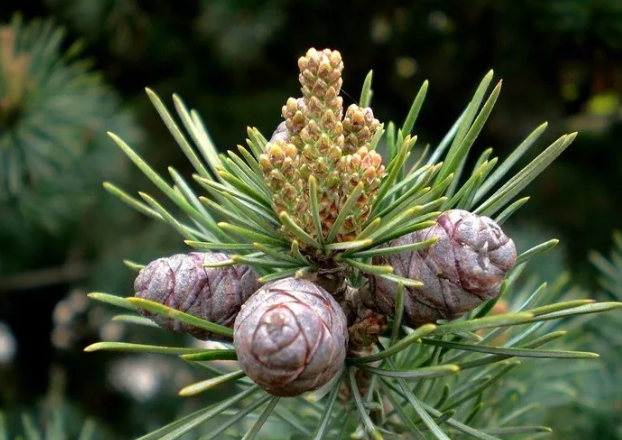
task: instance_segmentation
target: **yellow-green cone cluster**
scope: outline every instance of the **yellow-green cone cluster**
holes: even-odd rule
[[[272,193],[274,207],[277,212],[285,211],[293,217],[298,218],[306,212],[306,198],[303,192],[306,188],[300,177],[300,159],[297,148],[291,143],[281,138],[278,138],[267,144],[264,152],[261,156],[259,161],[264,173],[264,177]]]
[[[371,149],[371,140],[380,128],[380,123],[374,117],[371,109],[351,105],[343,117],[343,100],[339,95],[341,88],[343,63],[339,51],[310,49],[299,61],[302,98],[289,98],[282,111],[285,122],[267,145],[260,161],[266,181],[272,192],[274,208],[278,212],[286,211],[309,235],[317,238],[309,207],[309,176],[314,175],[318,188],[319,211],[324,237],[328,234],[348,197],[358,185],[362,185],[362,191],[351,213],[340,228],[336,241],[346,241],[355,237],[367,219],[384,170],[381,156]]]

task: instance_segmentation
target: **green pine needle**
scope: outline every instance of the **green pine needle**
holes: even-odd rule
[[[393,267],[386,265],[375,265],[371,264],[363,263],[359,261],[348,258],[344,258],[344,262],[364,272],[374,275],[380,275],[391,274],[393,271]]]
[[[502,225],[508,220],[510,216],[523,206],[531,197],[524,197],[514,202],[505,209],[499,214],[494,219],[497,224]]]
[[[429,83],[426,79],[422,84],[422,85],[415,98],[412,104],[401,130],[405,135],[409,135],[411,133],[421,109],[427,93]]]
[[[371,86],[372,82],[373,75],[373,71],[370,70],[366,77],[364,81],[360,98],[359,103],[361,108],[365,108],[370,106],[372,95],[373,95]]]
[[[134,209],[148,216],[157,220],[163,220],[159,213],[137,199],[131,196],[116,186],[108,182],[104,182],[103,187],[110,193]]]
[[[159,328],[159,326],[149,319],[141,316],[125,314],[115,315],[110,321],[122,322],[132,324],[145,326],[146,327]]]
[[[404,312],[404,292],[405,288],[403,283],[398,283],[396,292],[395,305],[391,335],[390,340],[389,349],[395,349],[394,347],[398,340]],[[421,330],[425,325],[418,328]],[[412,337],[412,334],[406,337]]]
[[[334,241],[342,226],[347,217],[350,216],[355,205],[362,193],[364,189],[364,185],[361,181],[354,189],[349,195],[344,205],[342,206],[340,211],[332,226],[326,239],[326,242],[331,243]]]
[[[211,252],[215,252],[215,251],[228,253],[234,251],[251,251],[256,249],[252,244],[246,243],[214,243],[197,241],[187,240],[183,243],[195,249],[203,251]]]
[[[492,354],[497,354],[520,357],[541,358],[576,359],[586,359],[599,357],[593,353],[559,350],[529,349],[511,348],[495,347],[491,346],[467,344],[424,338],[421,343],[429,345],[461,350]]]
[[[266,407],[257,420],[250,429],[244,436],[241,440],[253,440],[259,432],[262,427],[272,412],[281,398],[277,396],[273,396]]]
[[[516,265],[519,265],[530,260],[530,259],[551,249],[559,243],[559,239],[553,239],[538,245],[526,251],[518,256],[516,260]]]
[[[312,271],[316,269],[310,265],[306,267],[278,270],[275,272],[261,277],[257,280],[262,284],[263,284],[287,277],[293,276],[297,277],[302,275],[305,271]]]
[[[187,228],[176,220],[174,215],[168,212],[164,207],[151,197],[147,194],[143,193],[138,194],[157,212],[158,212],[161,217],[174,229],[187,240],[196,241],[199,235],[194,233]]]
[[[405,395],[407,400],[426,426],[437,440],[450,440],[443,430],[439,427],[419,401],[414,395],[408,386],[404,379],[398,378],[397,380],[400,388]],[[395,365],[388,359],[391,368],[395,368]],[[386,380],[383,377],[382,380]]]
[[[308,180],[309,192],[309,209],[311,214],[315,229],[317,239],[320,245],[320,249],[324,241],[324,236],[322,226],[322,221],[320,217],[320,210],[318,200],[317,180],[314,175],[310,175]]]
[[[577,134],[576,132],[561,137],[552,144],[529,164],[508,181],[474,211],[475,214],[482,215],[491,216],[504,206],[534,179],[555,159],[573,142]]]
[[[215,168],[221,164],[215,147],[197,113],[193,110],[189,112],[182,99],[177,94],[173,94],[172,98],[176,109],[186,129],[190,134],[194,142],[204,159],[210,167],[215,175]],[[199,163],[195,167],[200,174],[207,178],[210,176],[202,168],[198,159],[192,159]]]
[[[419,368],[412,370],[387,370],[374,367],[370,367],[366,365],[359,365],[356,367],[364,371],[384,377],[408,379],[415,379],[422,380],[428,378],[438,377],[458,373],[461,369],[456,365],[443,365]]]
[[[145,266],[145,265],[129,260],[125,259],[127,260],[123,260],[123,264],[132,270],[136,272],[140,272]]]
[[[187,361],[198,362],[204,362],[218,360],[237,360],[237,355],[234,349],[214,349],[210,350],[206,350],[200,353],[183,355],[181,357]]]
[[[336,403],[339,392],[343,381],[344,371],[338,374],[338,378],[334,383],[325,406],[315,431],[311,440],[322,440],[329,431],[327,428]]]
[[[230,328],[204,320],[195,316],[171,308],[159,303],[136,297],[128,297],[127,301],[140,308],[159,315],[176,320],[182,323],[197,327],[219,335],[231,338],[233,337],[233,332]]]
[[[508,157],[481,187],[477,192],[474,201],[477,202],[493,188],[506,174],[512,167],[528,150],[531,147],[547,128],[548,124],[545,122],[535,129]]]
[[[245,374],[242,370],[238,370],[230,373],[190,385],[185,387],[179,391],[179,396],[184,397],[188,397],[196,395],[205,391],[210,390],[223,384],[230,382],[235,381],[245,376]]]
[[[461,321],[460,320],[444,324],[438,326],[437,334],[441,334],[456,333],[466,331],[474,331],[487,328],[491,328],[509,326],[521,324],[529,322],[534,316],[533,314],[525,312],[519,313],[512,313],[494,316],[489,316],[477,319]]]
[[[358,249],[369,247],[373,244],[373,240],[369,238],[368,239],[340,242],[332,243],[324,246],[325,250],[332,251],[355,251]]]
[[[298,262],[290,262],[279,259],[279,260],[267,258],[265,256],[254,257],[239,255],[232,255],[231,260],[235,263],[240,264],[244,264],[249,265],[253,267],[276,268],[284,269],[294,267],[300,267],[302,264]]]
[[[305,243],[318,249],[322,249],[322,244],[311,236],[298,225],[297,226],[296,222],[284,211],[279,214],[279,218],[280,218],[283,225],[289,232],[295,236],[300,240]]]
[[[377,440],[383,440],[383,437],[374,424],[370,418],[364,406],[356,379],[355,374],[354,368],[350,368],[348,374],[350,387],[354,398],[355,403],[359,413],[360,418],[364,425],[367,432],[372,439]]]
[[[198,440],[211,440],[219,438],[218,436],[224,432],[232,426],[236,425],[243,420],[250,414],[258,408],[263,405],[269,400],[275,397],[267,394],[256,400],[245,408],[238,411],[236,411],[235,415],[229,418],[224,424],[220,424],[215,430],[206,435],[199,438]]]
[[[234,225],[225,222],[221,222],[217,224],[221,229],[248,240],[251,242],[260,242],[268,245],[283,246],[287,244],[284,240],[277,239],[271,236],[254,231],[240,226]]]
[[[417,242],[403,245],[391,246],[362,251],[357,251],[349,255],[353,258],[363,258],[383,256],[404,252],[411,252],[416,250],[425,249],[433,245],[438,240],[437,236],[421,242]]]
[[[287,248],[282,247],[278,248],[269,246],[256,242],[251,246],[255,249],[277,260],[281,260],[292,265],[298,265],[305,264],[306,260],[299,255],[295,255],[292,248],[291,256],[287,251]],[[293,242],[292,245],[293,248]]]
[[[388,349],[384,350],[372,355],[355,358],[348,358],[347,362],[353,365],[357,365],[374,362],[390,357],[404,350],[410,345],[419,341],[423,337],[431,334],[435,332],[437,328],[437,326],[433,324],[426,324],[413,331],[405,337],[391,345]]]
[[[419,280],[415,280],[390,273],[383,273],[379,275],[380,277],[399,284],[403,284],[405,286],[415,288],[420,288],[425,285]]]
[[[232,397],[225,400],[204,412],[199,413],[192,418],[188,420],[183,424],[177,427],[162,437],[143,437],[137,440],[150,440],[154,439],[167,440],[174,440],[193,429],[197,426],[210,420],[244,399],[249,397],[260,389],[256,386],[254,386]]]
[[[127,300],[126,298],[118,296],[105,293],[98,292],[94,292],[87,295],[90,298],[101,302],[120,307],[130,310],[135,311],[139,308]]]
[[[176,347],[168,347],[149,345],[118,342],[100,342],[87,346],[84,350],[85,352],[106,351],[136,352],[139,353],[156,353],[163,354],[178,355],[203,352],[205,349],[198,348]]]

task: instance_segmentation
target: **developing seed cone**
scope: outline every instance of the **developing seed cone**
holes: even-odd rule
[[[202,265],[228,259],[227,255],[220,253],[203,253],[193,252],[186,254],[177,254],[170,257],[157,259],[142,269],[135,280],[134,286],[137,297],[160,303],[172,308],[227,327],[232,327],[241,306],[257,288],[257,279],[255,273],[247,266],[241,265],[213,268],[206,268]],[[140,313],[165,329],[182,333],[187,333],[198,339],[207,340],[223,339],[223,336],[215,335],[203,329],[139,309]]]
[[[342,309],[329,293],[309,280],[286,278],[266,285],[260,289],[245,303],[236,319],[234,329],[234,342],[240,365],[250,378],[269,393],[279,396],[295,396],[320,387],[329,381],[343,366],[348,343],[347,322]]]
[[[438,241],[429,248],[410,252],[403,252],[376,259],[374,264],[387,264],[393,266],[396,275],[424,282],[423,288],[406,287],[404,291],[404,319],[407,324],[415,326],[424,323],[432,323],[440,319],[455,319],[486,301],[497,296],[502,282],[510,269],[516,264],[516,249],[513,241],[505,235],[499,226],[488,217],[481,217],[466,211],[457,209],[444,212],[432,227],[406,235],[390,243],[390,247],[428,240],[433,237],[438,237]],[[373,289],[377,304],[381,310],[388,314],[394,313],[397,283],[375,276]]]

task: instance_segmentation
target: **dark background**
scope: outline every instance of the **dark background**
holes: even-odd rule
[[[511,221],[527,246],[555,236],[562,240],[557,263],[571,272],[573,281],[599,298],[594,270],[585,257],[591,249],[606,252],[611,245],[611,231],[622,226],[621,180],[622,170],[622,0],[551,0],[497,1],[491,0],[349,1],[287,0],[253,1],[210,0],[190,2],[119,0],[3,0],[0,6],[0,23],[8,23],[17,11],[27,20],[49,17],[67,30],[63,48],[80,39],[85,44],[81,57],[91,60],[132,120],[136,148],[161,172],[170,164],[189,174],[189,167],[142,90],[150,86],[170,104],[170,94],[177,93],[199,111],[221,151],[245,142],[246,126],[256,126],[267,136],[280,120],[280,108],[289,96],[298,96],[297,60],[309,47],[338,49],[344,58],[344,91],[355,101],[368,69],[374,69],[374,113],[382,121],[402,121],[422,81],[429,78],[431,87],[415,130],[423,142],[437,143],[463,109],[482,76],[491,68],[504,80],[501,98],[474,149],[479,152],[492,145],[501,159],[541,122],[549,121],[549,128],[538,145],[540,150],[562,133],[579,130],[577,141],[526,191],[533,198]],[[92,196],[92,204],[78,211],[67,198],[65,211],[77,213],[52,230],[38,224],[36,212],[23,220],[10,202],[0,205],[0,320],[16,342],[17,351],[10,361],[0,365],[0,406],[13,413],[35,407],[52,384],[61,383],[66,400],[119,436],[139,433],[173,419],[180,410],[173,385],[160,385],[156,394],[141,401],[117,384],[111,371],[128,356],[104,354],[83,354],[80,349],[104,336],[131,338],[135,336],[122,327],[100,327],[111,311],[80,302],[84,292],[96,290],[130,295],[133,274],[120,263],[123,257],[142,262],[183,248],[175,232],[137,215],[105,193],[98,181],[85,184],[84,190]],[[115,176],[129,189],[152,189],[109,140],[99,160],[115,163]],[[160,378],[169,377],[175,366],[158,363]]]

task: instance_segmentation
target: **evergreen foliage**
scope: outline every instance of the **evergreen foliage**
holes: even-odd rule
[[[76,220],[92,202],[88,190],[104,176],[121,177],[124,169],[122,162],[102,144],[104,127],[115,127],[137,143],[138,133],[133,121],[121,107],[114,93],[104,85],[99,74],[91,72],[90,62],[78,59],[81,44],[77,43],[65,50],[61,49],[65,32],[50,21],[37,21],[27,25],[17,15],[10,24],[1,28],[0,81],[1,110],[0,159],[0,195],[9,208],[17,211],[26,219],[54,231]]]
[[[73,240],[86,241],[78,237],[85,233],[92,235],[92,231],[85,231],[84,222],[95,222],[96,210],[104,207],[105,201],[96,191],[101,180],[107,178],[126,180],[127,167],[116,152],[108,148],[104,128],[114,127],[135,142],[141,141],[141,133],[130,113],[123,108],[118,97],[104,82],[101,74],[93,71],[91,61],[81,58],[81,43],[77,42],[65,48],[64,30],[49,20],[26,23],[17,14],[10,24],[0,27],[0,229],[0,247],[16,250],[12,256],[0,254],[0,273],[4,276],[36,268],[39,263],[49,267],[57,257],[54,251],[59,241],[64,241],[57,253],[65,256]],[[41,239],[51,244],[46,262],[37,262],[39,249],[29,244]],[[5,291],[14,283],[6,279]]]
[[[548,432],[548,428],[515,423],[519,416],[530,409],[527,403],[515,413],[503,413],[504,406],[490,404],[491,391],[508,398],[496,385],[521,363],[516,358],[585,359],[597,357],[594,353],[541,347],[565,335],[555,324],[559,319],[612,310],[622,305],[616,302],[596,303],[592,300],[559,298],[561,286],[539,286],[517,292],[516,280],[529,261],[558,244],[553,239],[521,252],[497,299],[482,305],[462,319],[410,328],[402,325],[403,286],[419,283],[392,273],[392,267],[372,265],[371,257],[380,253],[405,251],[381,246],[399,236],[427,226],[444,210],[460,207],[505,223],[528,200],[521,193],[574,139],[577,133],[561,136],[525,167],[507,177],[516,162],[536,141],[547,125],[538,126],[503,162],[491,157],[492,150],[485,150],[470,169],[466,159],[498,97],[501,82],[488,94],[493,72],[485,76],[462,115],[435,148],[421,150],[414,165],[407,162],[417,139],[410,136],[427,92],[427,81],[421,88],[403,125],[389,124],[372,143],[371,150],[382,141],[386,150],[386,170],[369,216],[358,235],[340,242],[338,230],[355,206],[362,189],[355,188],[325,235],[319,228],[313,236],[284,211],[275,212],[259,166],[268,141],[257,129],[248,128],[247,148],[238,146],[239,153],[218,154],[197,111],[189,110],[177,95],[173,99],[181,126],[152,91],[147,94],[196,172],[193,179],[207,196],[199,195],[177,170],[169,168],[172,184],[147,164],[125,141],[111,133],[111,137],[135,164],[184,215],[184,219],[152,196],[140,192],[141,200],[108,182],[105,189],[147,216],[170,225],[194,249],[229,253],[229,260],[208,265],[213,268],[240,263],[252,266],[265,282],[289,276],[321,275],[327,260],[345,265],[350,286],[361,286],[366,276],[384,276],[399,284],[395,313],[388,330],[367,355],[348,358],[341,373],[318,392],[284,400],[266,395],[239,371],[227,372],[210,366],[209,362],[235,359],[236,353],[230,348],[205,350],[187,347],[159,346],[106,341],[89,346],[85,351],[114,350],[170,354],[205,367],[217,376],[181,389],[181,396],[191,396],[237,380],[237,393],[140,438],[179,438],[218,416],[231,414],[224,425],[200,438],[214,438],[247,414],[257,414],[243,438],[254,438],[270,415],[292,426],[292,438],[389,438],[393,437],[449,439],[463,436],[481,439],[521,436],[527,439]],[[231,330],[142,298],[125,298],[94,292],[92,298],[134,311],[138,308],[229,337]],[[321,217],[312,170],[308,183],[310,217],[314,219]],[[371,94],[371,72],[363,87],[360,103],[369,106]],[[491,313],[501,299],[512,305],[506,313]],[[150,320],[136,316],[123,318],[138,325],[152,325]],[[142,264],[128,263],[137,270]],[[420,248],[434,243],[417,243]]]
[[[33,407],[26,411],[10,413],[0,412],[0,439],[15,440],[62,440],[67,439],[90,440],[103,440],[112,439],[109,433],[92,419],[84,419],[80,409],[67,402],[64,395],[66,378],[60,369],[53,369],[50,378],[50,384],[47,394]]]

